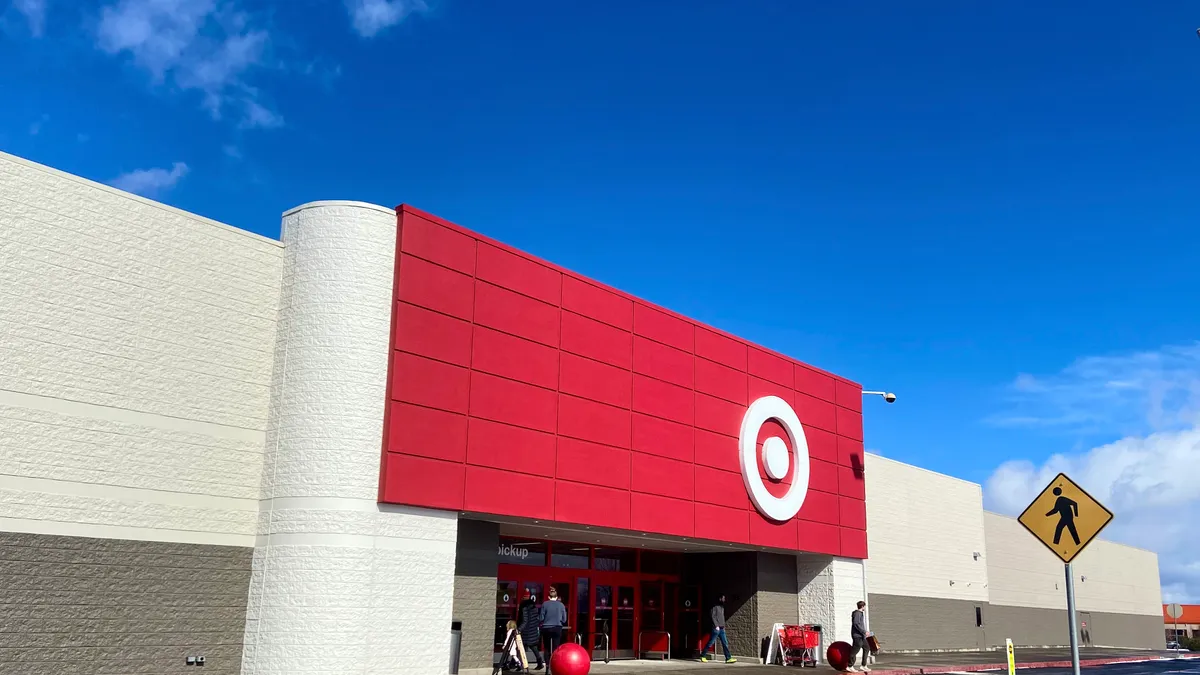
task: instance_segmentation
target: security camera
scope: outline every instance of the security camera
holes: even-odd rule
[[[890,404],[895,402],[897,397],[894,393],[888,392],[883,395],[886,402]]]

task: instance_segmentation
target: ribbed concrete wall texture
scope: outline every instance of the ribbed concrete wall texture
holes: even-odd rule
[[[380,505],[379,484],[392,323],[397,217],[393,209],[355,202],[313,202],[284,213],[281,241],[274,241],[0,152],[0,673],[194,673],[185,659],[204,655],[206,672],[262,675],[448,673],[451,621],[462,622],[462,671],[489,672],[493,663],[498,541],[514,522],[482,514]],[[850,615],[857,600],[868,600],[868,624],[890,650],[990,648],[1011,637],[1018,645],[1066,645],[1063,567],[1011,518],[983,511],[981,486],[870,454],[864,463],[868,560],[728,544],[728,552],[697,554],[680,538],[672,544],[683,554],[682,582],[702,585],[706,613],[717,592],[726,593],[729,634],[737,656],[756,659],[775,622],[820,623],[827,642],[850,639]],[[1078,557],[1074,572],[1085,645],[1163,647],[1157,556],[1149,552],[1100,540]],[[560,525],[566,540],[597,542],[629,535]],[[410,437],[436,440],[443,430],[421,428]],[[720,489],[742,490],[736,479]]]

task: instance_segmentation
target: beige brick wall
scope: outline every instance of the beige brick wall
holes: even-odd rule
[[[280,243],[11,156],[0,152],[0,354],[0,530],[55,534],[239,545],[253,545],[283,258]]]
[[[865,462],[868,536],[867,587],[870,594],[982,601],[988,600],[988,570],[982,518],[982,491],[980,485],[868,453]]]
[[[992,604],[1066,610],[1064,565],[1014,519],[1008,516],[985,512],[984,519],[988,550],[989,591]],[[1074,562],[1077,608],[1082,611],[1161,616],[1161,591],[1156,553],[1101,540],[1096,540]]]

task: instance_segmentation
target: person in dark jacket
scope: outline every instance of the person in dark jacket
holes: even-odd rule
[[[562,631],[567,622],[567,611],[565,606],[558,598],[557,590],[552,587],[548,592],[548,597],[539,610],[539,614],[542,637],[545,644],[547,663],[552,657],[554,652],[562,643]]]
[[[714,647],[715,643],[719,638],[722,645],[726,663],[735,663],[736,659],[732,657],[726,633],[725,603],[726,599],[722,593],[710,613],[713,627],[711,636],[702,653],[701,662],[708,662],[707,652]]]
[[[517,626],[526,654],[526,661],[531,655],[536,662],[535,670],[540,670],[544,668],[543,659],[539,648],[540,638],[540,622],[539,609],[531,590],[526,588],[526,596],[518,606],[517,615]]]
[[[848,664],[850,672],[871,672],[867,665],[869,652],[866,645],[867,633],[865,622],[865,601],[858,601],[856,610],[852,611],[852,624],[851,628],[852,648]],[[860,649],[863,653],[862,666],[856,668],[853,663]]]

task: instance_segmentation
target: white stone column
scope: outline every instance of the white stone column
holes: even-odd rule
[[[442,675],[448,671],[456,528],[456,513],[382,506],[376,504],[383,431],[397,218],[391,209],[355,202],[313,202],[284,213],[282,239],[286,249],[257,540],[247,614],[243,671],[246,675],[357,674],[396,673]]]
[[[820,623],[823,628],[823,640],[826,647],[836,641],[851,642],[851,615],[858,601],[865,600],[864,565],[862,560],[813,554],[799,554],[797,564],[798,574],[799,616],[802,623]]]

